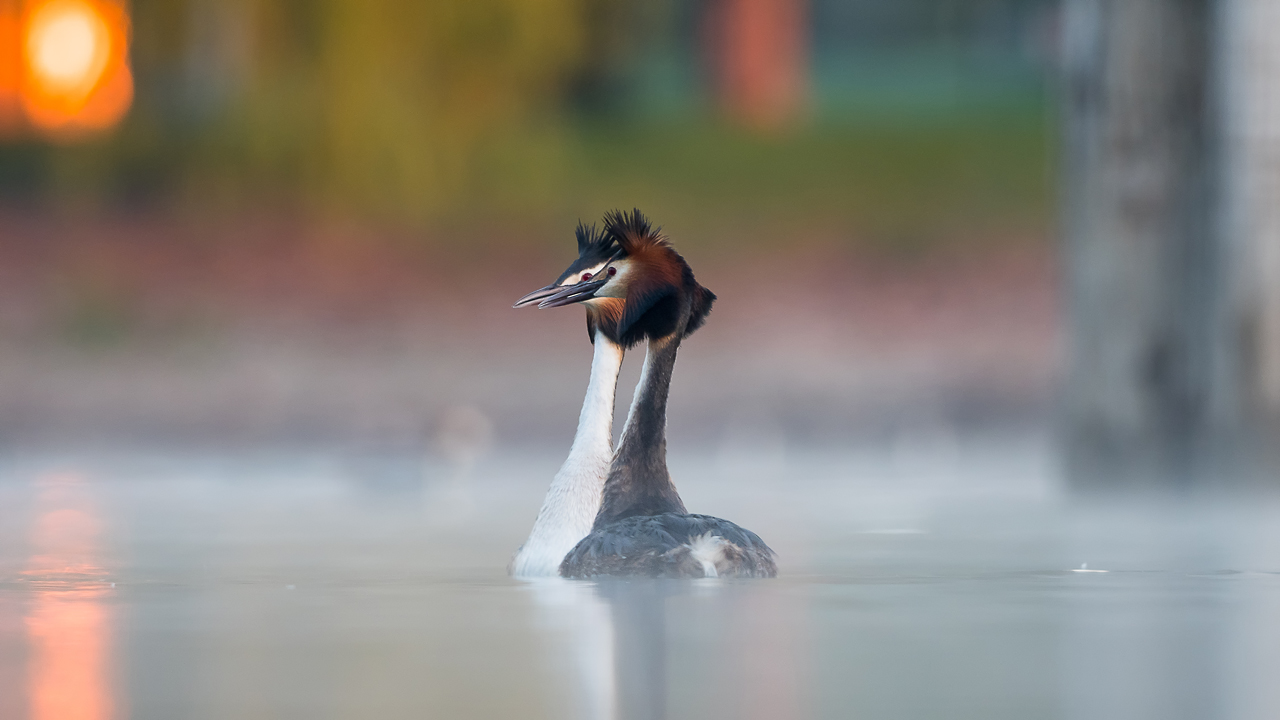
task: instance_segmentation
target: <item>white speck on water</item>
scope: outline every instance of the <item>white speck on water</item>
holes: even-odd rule
[[[1083,573],[1105,573],[1110,572],[1106,570],[1094,569],[1089,569],[1087,562],[1081,564],[1080,568],[1072,569],[1072,572]]]
[[[295,590],[296,586],[292,584],[285,585],[285,589],[290,590]]]
[[[110,584],[111,588],[115,588],[117,583],[113,582]]]

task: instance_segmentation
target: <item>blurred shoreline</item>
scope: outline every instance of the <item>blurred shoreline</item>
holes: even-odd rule
[[[573,252],[569,241],[481,244],[470,251],[365,224],[294,222],[286,216],[248,217],[205,224],[144,212],[67,219],[5,210],[0,242],[0,442],[11,447],[68,443],[217,445],[330,444],[399,449],[432,448],[461,408],[489,423],[495,443],[565,445],[573,429],[590,358],[580,310],[514,312],[511,300],[557,276]],[[822,447],[917,432],[938,434],[1046,426],[1061,342],[1052,246],[1035,235],[946,243],[907,254],[833,245],[802,235],[783,245],[686,242],[674,227],[672,238],[719,300],[709,323],[683,349],[671,407],[671,431],[693,446],[781,444]],[[620,385],[620,414],[638,374],[640,351],[632,351]]]

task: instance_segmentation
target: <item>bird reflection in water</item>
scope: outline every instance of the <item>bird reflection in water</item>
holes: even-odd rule
[[[561,689],[553,695],[568,706],[556,707],[556,717],[613,720],[653,720],[711,709],[746,720],[788,720],[806,715],[800,699],[797,635],[802,633],[804,606],[786,593],[760,592],[758,587],[727,585],[717,579],[695,580],[636,578],[603,578],[591,583],[548,578],[528,581],[538,624],[544,629],[545,652],[549,668],[559,667],[565,674],[554,681]]]
[[[45,475],[36,481],[35,522],[31,532],[31,555],[23,577],[33,592],[25,620],[29,645],[27,685],[30,720],[106,720],[120,716],[113,694],[110,673],[112,612],[105,601],[112,588],[101,565],[100,526],[85,480],[72,474]]]
[[[617,716],[618,720],[659,720],[666,717],[667,688],[665,599],[677,587],[674,583],[645,579],[631,581],[608,579],[597,583],[597,594],[610,605],[615,651],[613,661]]]

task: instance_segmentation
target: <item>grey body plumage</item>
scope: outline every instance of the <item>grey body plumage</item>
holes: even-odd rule
[[[706,577],[708,561],[715,567],[717,577],[767,578],[776,576],[776,566],[772,550],[754,533],[726,520],[710,516],[693,514],[663,513],[656,515],[637,515],[608,523],[594,530],[568,553],[560,567],[560,576],[581,579],[601,576]],[[712,557],[699,557],[698,540],[709,536],[723,539]]]

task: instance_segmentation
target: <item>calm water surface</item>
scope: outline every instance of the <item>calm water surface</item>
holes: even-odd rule
[[[1271,505],[1078,506],[1060,500],[1043,443],[1006,440],[782,457],[672,456],[672,470],[691,510],[726,516],[760,533],[778,551],[781,577],[774,581],[608,582],[517,582],[506,577],[505,563],[528,529],[559,457],[510,451],[466,468],[373,453],[9,455],[0,468],[0,718],[47,720],[118,718],[1074,718],[1278,718],[1280,711],[1280,512]]]

